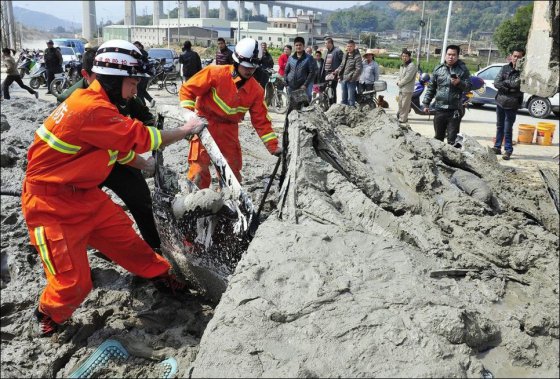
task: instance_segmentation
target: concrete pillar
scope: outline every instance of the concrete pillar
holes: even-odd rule
[[[82,3],[82,8],[83,12],[82,17],[82,34],[84,39],[90,40],[92,39],[96,31],[97,24],[96,20],[96,16],[95,1],[89,0],[83,0]]]
[[[188,5],[186,0],[181,0],[183,1],[180,1],[179,9],[181,17],[182,18],[188,18]]]
[[[124,1],[125,5],[125,9],[124,24],[127,25],[136,25],[136,4],[135,0]]]
[[[228,7],[227,0],[225,1],[220,1],[219,15],[219,19],[226,20],[228,19]]]
[[[258,2],[253,2],[252,16],[259,16],[260,14],[260,5],[262,5]]]
[[[155,0],[154,2],[153,0],[153,25],[159,25],[161,17],[162,17],[163,13],[163,1],[159,1]]]
[[[237,14],[237,18],[242,21],[244,20],[245,6],[245,1],[240,1],[240,14]]]
[[[16,23],[13,13],[13,5],[11,0],[4,1],[3,9],[6,13],[7,33],[7,40],[8,46],[2,46],[4,47],[8,47],[16,50]],[[22,38],[23,41],[23,35]]]
[[[202,1],[200,1],[200,18],[208,18],[209,2],[210,1],[204,0]]]
[[[286,16],[286,8],[285,6],[281,6],[280,9],[280,16],[281,18],[285,18]]]
[[[273,5],[269,3],[267,4],[268,10],[268,18],[272,18],[274,17],[273,12]]]

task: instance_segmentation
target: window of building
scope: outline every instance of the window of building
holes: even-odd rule
[[[258,39],[260,41],[263,39],[262,36],[259,36]]]
[[[283,41],[282,37],[278,37],[278,42],[282,42]]]
[[[272,41],[272,38],[270,37],[267,38],[269,39],[267,40]]]

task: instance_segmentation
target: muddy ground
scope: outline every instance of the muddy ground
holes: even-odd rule
[[[1,216],[1,310],[1,377],[66,377],[107,338],[120,340],[132,356],[126,361],[116,361],[96,373],[95,377],[153,377],[162,374],[157,364],[168,357],[177,359],[180,377],[294,377],[419,376],[478,377],[487,371],[496,376],[559,377],[558,211],[544,182],[502,165],[488,149],[468,137],[461,151],[418,134],[376,109],[366,114],[337,105],[325,115],[314,109],[291,113],[288,176],[281,191],[274,190],[265,209],[267,218],[239,264],[218,306],[192,291],[175,298],[159,294],[151,284],[90,253],[94,289],[62,332],[50,338],[36,338],[32,313],[45,282],[39,257],[30,245],[18,198],[2,195]],[[2,103],[1,166],[2,189],[20,190],[26,163],[26,152],[34,133],[55,105],[51,102],[15,96],[13,101]],[[275,163],[246,120],[240,130],[244,156],[244,185],[258,205],[265,180]],[[186,173],[186,140],[164,150],[165,162],[183,178]],[[282,132],[282,116],[275,116],[275,130]]]

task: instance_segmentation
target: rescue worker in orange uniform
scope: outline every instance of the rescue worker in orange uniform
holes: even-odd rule
[[[259,63],[261,50],[256,40],[250,38],[246,38],[239,41],[233,54],[234,65],[211,65],[200,71],[183,84],[180,90],[180,105],[184,108],[194,111],[208,121],[208,129],[237,178],[241,183],[242,156],[239,140],[238,125],[243,119],[246,112],[250,112],[252,124],[269,152],[274,155],[279,156],[282,151],[272,125],[264,99],[264,90],[252,76]],[[188,179],[195,183],[199,188],[209,188],[211,181],[209,169],[210,161],[209,155],[196,135],[191,141],[188,159],[189,164]]]
[[[158,279],[160,288],[173,290],[185,287],[169,272],[171,267],[168,261],[153,251],[148,244],[137,235],[128,216],[98,185],[105,180],[116,162],[133,165],[141,159],[135,154],[157,149],[178,141],[202,129],[204,122],[195,116],[179,128],[162,131],[120,114],[117,108],[136,95],[137,85],[145,71],[140,52],[129,41],[113,40],[101,45],[96,55],[93,69],[98,78],[86,89],[79,89],[55,109],[38,129],[28,153],[28,163],[22,191],[22,208],[32,243],[39,253],[47,279],[47,285],[40,297],[39,305],[35,312],[43,336],[56,332],[60,324],[67,321],[93,288],[86,248],[91,246],[116,263],[139,277]]]

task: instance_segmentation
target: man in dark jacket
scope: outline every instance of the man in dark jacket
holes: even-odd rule
[[[155,106],[155,99],[149,94],[147,90],[148,84],[150,79],[146,77],[143,77],[137,87],[137,97],[139,98],[143,105],[145,105],[147,100],[150,104],[150,108]],[[133,44],[139,49],[143,57],[143,61],[147,63],[149,58],[148,54],[144,49],[144,47],[142,43],[136,40]]]
[[[62,66],[63,62],[63,58],[61,53],[59,49],[54,47],[54,44],[52,40],[48,40],[47,43],[47,48],[44,52],[44,56],[45,66],[47,74],[47,94],[50,94],[50,83],[54,80],[55,74],[64,72]]]
[[[100,186],[109,188],[123,201],[130,211],[144,240],[154,249],[160,248],[160,237],[155,225],[150,190],[142,174],[141,169],[151,173],[153,160],[146,160],[137,155],[138,167],[116,163],[108,176]],[[85,89],[95,80],[96,74],[92,72],[97,46],[84,52],[82,60],[82,79],[65,91],[57,98],[59,103],[64,102],[76,89]],[[146,125],[152,125],[156,122],[149,109],[136,97],[117,107],[121,114],[140,120]]]
[[[274,61],[271,55],[268,51],[267,48],[267,43],[262,41],[261,45],[262,51],[263,51],[261,61],[261,67],[264,69],[273,69],[274,65]]]
[[[218,49],[216,53],[216,57],[215,61],[216,65],[223,65],[232,64],[234,63],[233,59],[232,52],[226,45],[224,38],[221,37],[217,39]]]
[[[436,139],[443,141],[447,134],[447,143],[451,145],[455,145],[456,137],[460,130],[461,115],[463,110],[462,97],[462,92],[470,90],[471,86],[470,77],[470,73],[464,62],[458,59],[460,51],[459,47],[455,45],[448,45],[446,50],[444,63],[435,67],[423,101],[424,112],[428,113],[431,101],[435,98],[435,103],[434,107],[436,111],[433,122]]]
[[[289,57],[285,70],[285,81],[287,85],[288,94],[299,89],[305,89],[308,99],[311,99],[313,81],[315,77],[316,65],[313,58],[304,51],[304,46],[305,40],[301,37],[296,37],[294,40],[295,53]]]
[[[343,52],[337,47],[335,47],[332,38],[329,37],[325,39],[327,51],[326,50],[324,68],[325,76],[335,71],[341,65],[343,58]],[[332,100],[332,104],[337,103],[336,90],[338,83],[338,78],[336,78],[332,81],[332,85],[334,89],[334,96]]]
[[[515,48],[511,54],[511,63],[504,65],[495,79],[494,86],[498,91],[496,95],[496,108],[497,120],[496,141],[493,150],[497,155],[501,154],[501,150],[502,142],[504,141],[505,152],[501,159],[509,160],[513,152],[512,137],[512,129],[516,119],[517,110],[522,106],[523,94],[520,89],[520,71],[517,70],[517,61],[525,56],[525,50],[521,48]]]
[[[182,65],[182,73],[184,81],[188,81],[192,76],[202,69],[201,60],[198,54],[190,49],[193,47],[190,41],[184,41],[183,52],[179,57],[179,61]]]

